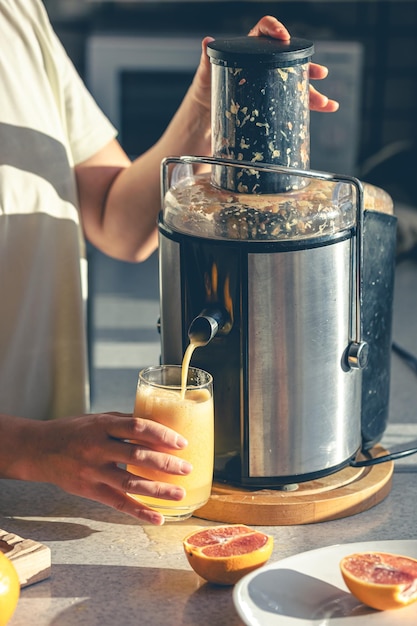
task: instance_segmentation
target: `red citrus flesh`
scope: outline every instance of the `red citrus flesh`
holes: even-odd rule
[[[358,553],[346,556],[340,562],[341,573],[349,590],[363,603],[373,608],[381,610],[397,609],[417,601],[417,560],[400,555],[378,552],[371,552],[367,553]]]
[[[184,549],[189,562],[193,569],[203,578],[213,583],[225,585],[233,585],[247,573],[263,565],[271,556],[273,545],[273,538],[261,532],[244,525],[227,525],[223,526],[210,527],[189,534],[183,541]]]

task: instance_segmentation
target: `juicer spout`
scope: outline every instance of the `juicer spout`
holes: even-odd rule
[[[211,307],[202,310],[198,316],[194,318],[189,327],[188,334],[190,341],[196,345],[201,346],[205,346],[216,336],[218,332],[227,328],[230,326],[228,312],[219,308]]]

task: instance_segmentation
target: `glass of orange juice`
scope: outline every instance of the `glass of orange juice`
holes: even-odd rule
[[[187,493],[181,501],[166,500],[139,495],[131,495],[164,515],[166,521],[178,521],[190,518],[194,511],[206,503],[210,496],[213,477],[214,453],[214,426],[213,381],[211,374],[198,368],[189,367],[186,376],[182,378],[182,365],[161,365],[145,368],[139,375],[133,416],[154,420],[171,428],[186,438],[188,442],[187,447],[181,451],[169,452],[189,461],[193,467],[192,472],[186,476],[170,475],[157,470],[138,468],[128,464],[127,469],[132,473],[153,480],[172,483],[183,487]]]

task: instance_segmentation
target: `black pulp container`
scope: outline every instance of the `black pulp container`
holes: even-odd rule
[[[363,254],[364,258],[363,279],[363,303],[362,307],[363,317],[363,338],[369,345],[369,354],[367,367],[363,370],[362,391],[362,445],[364,449],[369,449],[381,439],[387,425],[389,406],[392,327],[394,287],[396,241],[396,228],[397,218],[392,215],[374,211],[364,211],[364,221]]]

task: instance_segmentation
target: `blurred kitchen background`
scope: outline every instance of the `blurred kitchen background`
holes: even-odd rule
[[[311,113],[311,168],[356,176],[386,189],[394,198],[399,221],[398,238],[398,259],[411,258],[413,269],[410,280],[415,274],[417,225],[417,0],[304,1],[298,0],[264,2],[203,0],[194,2],[156,1],[44,0],[54,27],[81,75],[98,102],[119,130],[121,143],[131,157],[138,155],[156,140],[171,117],[191,80],[200,55],[200,43],[203,36],[244,35],[264,14],[273,14],[285,23],[293,35],[313,40],[316,50],[313,60],[329,66],[330,76],[318,87],[341,103],[339,112],[329,115]],[[140,265],[117,262],[90,248],[90,325],[93,409],[131,411],[138,370],[159,360],[158,260],[156,254]],[[417,302],[413,301],[397,316],[398,332],[408,324],[407,314],[414,321]],[[417,350],[417,330],[411,345]],[[405,290],[411,289],[407,278]]]

